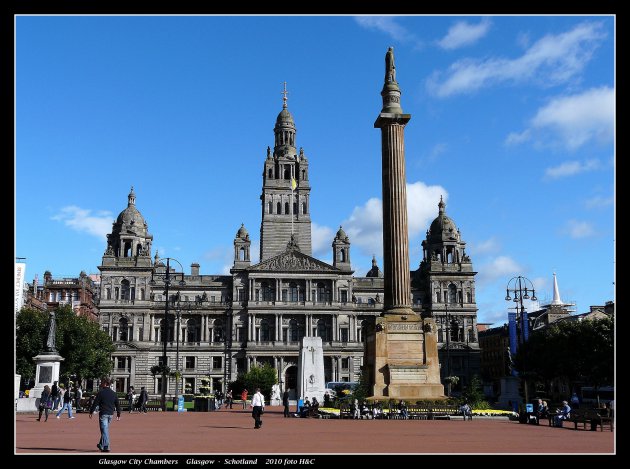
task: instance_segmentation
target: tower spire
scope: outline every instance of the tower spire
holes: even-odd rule
[[[560,297],[558,285],[555,271],[553,274],[553,299],[551,305],[563,305],[563,303]]]
[[[286,86],[287,82],[285,80],[283,83],[283,90],[281,93],[283,96],[283,109],[287,109],[287,103],[288,99],[287,96],[289,92],[287,91]]]
[[[444,203],[442,195],[440,197],[440,202],[438,203],[439,213],[439,214],[443,214],[445,211],[445,203]]]

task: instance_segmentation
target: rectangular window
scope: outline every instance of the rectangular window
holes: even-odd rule
[[[221,390],[221,378],[212,378],[212,390],[215,391]]]
[[[211,296],[211,302],[214,303],[216,302],[216,298],[215,296]]]
[[[347,303],[348,301],[348,291],[346,290],[341,290],[340,293],[340,301],[343,303]]]
[[[342,369],[347,370],[349,367],[349,358],[342,358],[341,363],[341,365]]]
[[[238,327],[237,330],[237,340],[240,342],[244,342],[247,340],[246,333],[246,329],[243,327]]]
[[[244,295],[244,289],[240,288],[239,290],[238,288],[238,301],[242,302],[243,301],[245,300]]]
[[[222,367],[222,357],[213,357],[212,360],[212,365],[213,369],[221,369]]]
[[[349,338],[349,329],[347,328],[341,328],[340,331],[341,338],[341,342],[348,342]]]
[[[161,393],[162,391],[162,377],[160,376],[156,378],[156,393]]]
[[[120,372],[120,370],[125,370],[126,368],[126,357],[117,357],[117,368]]]
[[[192,356],[189,356],[185,357],[185,367],[187,370],[190,369],[194,369],[195,367],[195,365],[196,357]]]
[[[282,291],[282,300],[283,302],[287,302],[287,291],[288,290],[284,289]]]
[[[188,377],[184,378],[184,393],[189,394],[194,394],[195,392],[195,378],[193,377]]]
[[[168,365],[168,357],[166,357],[161,356],[157,358],[157,363],[158,365],[162,365],[163,364],[164,358],[166,358],[166,363],[164,364]]]

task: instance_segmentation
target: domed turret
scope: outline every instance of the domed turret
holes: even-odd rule
[[[333,251],[333,266],[342,270],[351,271],[350,252],[350,241],[347,235],[341,226],[340,227],[332,243]]]
[[[454,221],[445,214],[445,204],[441,196],[440,201],[438,205],[439,209],[439,214],[433,221],[430,226],[427,238],[430,242],[451,241],[459,241],[460,239],[459,231]]]
[[[244,224],[242,224],[238,231],[236,235],[236,237],[241,239],[245,239],[249,240],[249,235],[247,230],[244,226]]]
[[[112,231],[108,236],[108,244],[105,256],[123,257],[150,256],[152,235],[148,233],[148,227],[144,218],[135,206],[136,196],[132,185],[128,198],[128,206],[118,216],[116,220],[113,224]]]
[[[383,274],[379,267],[378,268],[377,262],[375,256],[373,256],[372,263],[372,268],[369,270],[365,277],[382,278],[383,278]]]

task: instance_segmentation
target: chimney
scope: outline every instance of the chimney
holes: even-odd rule
[[[199,276],[199,270],[200,266],[198,263],[195,263],[191,264],[191,275],[194,276]]]

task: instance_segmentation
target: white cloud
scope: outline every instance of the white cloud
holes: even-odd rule
[[[79,232],[84,232],[102,239],[106,238],[107,234],[111,232],[112,226],[114,219],[111,213],[106,211],[98,211],[96,215],[91,215],[92,210],[88,209],[84,209],[73,205],[64,207],[60,210],[61,211],[50,219],[63,222],[67,226]]]
[[[428,158],[429,161],[434,161],[441,155],[446,152],[448,148],[448,144],[444,143],[438,143],[433,146],[433,147],[430,152]]]
[[[474,255],[479,255],[495,253],[500,249],[500,245],[496,238],[492,237],[488,239],[483,241],[468,244],[470,252]]]
[[[478,267],[478,271],[477,282],[482,285],[486,285],[491,282],[505,276],[506,281],[512,276],[523,271],[523,267],[510,257],[508,256],[499,256]]]
[[[575,175],[584,172],[592,171],[600,168],[601,166],[599,160],[589,160],[585,162],[571,161],[560,164],[559,166],[547,168],[545,171],[545,179],[556,179]]]
[[[355,207],[350,217],[346,220],[342,224],[352,243],[358,246],[368,255],[382,253],[383,248],[382,233],[383,228],[382,221],[382,201],[378,198],[371,198],[362,206]],[[406,186],[407,192],[408,222],[409,239],[427,230],[430,221],[437,216],[437,205],[441,194],[447,201],[448,193],[442,186],[429,186],[419,181]]]
[[[585,201],[585,205],[587,209],[601,208],[606,207],[613,204],[614,200],[613,196],[608,197],[596,196]]]
[[[311,225],[312,251],[314,257],[319,257],[328,254],[332,251],[332,247],[331,247],[334,236],[333,230],[331,228],[312,222]]]
[[[562,230],[563,233],[568,234],[571,238],[578,239],[590,237],[596,234],[595,230],[591,223],[584,221],[574,220],[572,219],[567,222]]]
[[[497,58],[493,57],[482,60],[466,58],[453,63],[446,72],[435,71],[427,82],[428,90],[440,98],[462,93],[472,92],[493,84],[505,82],[519,82],[533,78],[545,86],[565,82],[580,72],[590,60],[594,51],[606,35],[602,30],[602,23],[582,22],[570,31],[555,35],[549,34],[540,39],[527,49],[523,55],[515,59]]]
[[[421,47],[422,43],[417,37],[403,26],[397,23],[394,16],[358,16],[354,18],[359,25],[367,29],[377,30],[388,34],[393,39],[404,43],[407,42],[415,42],[417,47]]]
[[[471,45],[487,34],[487,33],[491,25],[489,18],[484,18],[480,23],[472,24],[462,21],[458,22],[449,28],[447,35],[438,42],[438,45],[444,49],[450,50],[465,46]]]

